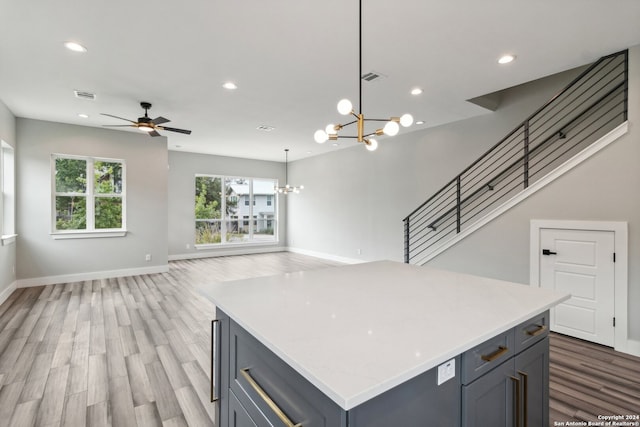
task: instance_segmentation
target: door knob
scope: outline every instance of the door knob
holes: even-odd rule
[[[554,252],[548,249],[543,249],[542,251],[542,255],[557,255],[557,252]]]

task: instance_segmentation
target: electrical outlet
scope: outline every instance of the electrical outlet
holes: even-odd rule
[[[186,245],[186,249],[190,249],[190,245],[188,242]]]
[[[151,254],[146,254],[145,256],[145,260],[147,261],[151,261]]]
[[[455,359],[452,359],[438,366],[438,373],[437,386],[442,384],[450,379],[455,377]]]
[[[362,252],[361,249],[357,249],[357,255],[361,255]]]

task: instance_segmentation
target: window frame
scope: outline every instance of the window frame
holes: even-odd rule
[[[212,221],[219,222],[220,225],[221,243],[197,243],[194,234],[194,248],[197,250],[203,250],[215,248],[245,246],[268,245],[279,244],[278,214],[277,193],[274,189],[273,197],[274,195],[273,212],[272,223],[276,225],[273,228],[273,238],[268,240],[256,240],[254,236],[257,226],[253,224],[254,210],[256,203],[253,190],[255,181],[266,181],[273,182],[275,189],[278,185],[278,180],[275,178],[266,178],[212,174],[195,174],[194,179],[194,185],[198,177],[202,177],[216,179],[220,179],[223,194],[220,199],[221,204],[220,209],[221,214],[219,219],[214,218],[210,219],[196,219],[194,210],[194,226],[199,221]],[[242,196],[237,196],[237,202],[238,211],[233,215],[227,216],[226,209],[227,197],[236,197],[234,196],[225,196],[225,186],[228,180],[245,180],[249,185],[249,193]],[[244,223],[248,220],[249,224],[248,240],[244,241],[226,241],[227,222],[236,221],[238,226],[245,227]],[[248,208],[248,212],[244,212],[240,215],[240,200],[243,200],[242,206]],[[248,218],[242,217],[248,214]],[[245,200],[243,196],[247,197]]]
[[[122,159],[90,156],[72,155],[55,153],[51,155],[51,215],[50,234],[53,239],[68,239],[114,237],[122,237],[127,235],[126,220],[126,161]],[[57,230],[56,225],[56,197],[85,196],[86,222],[86,228],[75,230]],[[56,163],[57,159],[81,160],[86,161],[86,171],[87,181],[84,193],[70,192],[56,192]],[[122,188],[120,193],[95,193],[95,162],[119,163],[121,167]],[[97,199],[107,197],[120,197],[122,209],[121,215],[122,223],[120,228],[95,228],[95,204]]]
[[[0,245],[4,246],[14,243],[17,236],[15,229],[15,150],[11,145],[0,139]]]

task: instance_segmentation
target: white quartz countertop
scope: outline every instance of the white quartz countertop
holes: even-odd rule
[[[388,261],[381,261],[237,281],[217,283],[201,287],[201,292],[229,316],[346,411],[454,357],[492,337],[511,328],[567,299],[569,295],[535,287]]]

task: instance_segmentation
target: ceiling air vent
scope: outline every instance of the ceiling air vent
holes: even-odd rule
[[[266,132],[270,132],[274,130],[275,129],[273,126],[265,125],[258,125],[256,129],[260,131]]]
[[[84,91],[74,90],[74,94],[76,98],[88,100],[95,100],[96,96],[95,94],[88,92]]]
[[[362,75],[362,80],[369,82],[375,81],[385,77],[387,77],[381,73],[373,71],[372,71]]]

